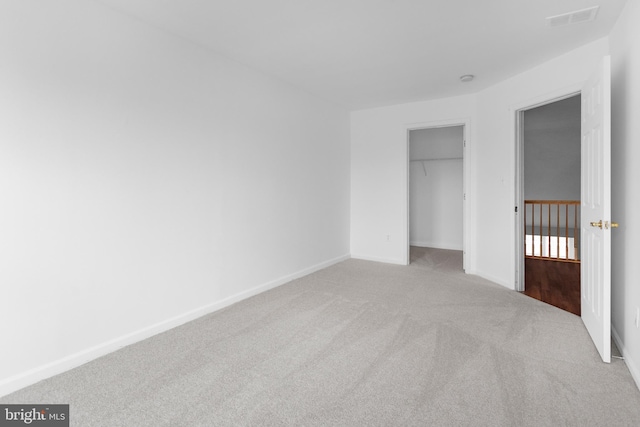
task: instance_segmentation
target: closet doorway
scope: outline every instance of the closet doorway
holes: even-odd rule
[[[409,228],[410,260],[416,260],[416,254],[425,255],[425,248],[458,252],[461,261],[459,268],[463,270],[464,232],[464,166],[465,126],[461,125],[413,129],[409,131]]]

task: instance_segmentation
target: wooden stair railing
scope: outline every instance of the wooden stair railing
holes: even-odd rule
[[[570,200],[525,200],[524,218],[525,238],[525,257],[531,258],[580,263],[579,253],[580,233],[580,201]]]

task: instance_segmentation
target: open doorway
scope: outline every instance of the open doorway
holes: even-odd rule
[[[413,129],[409,131],[409,239],[410,263],[420,263],[445,262],[460,270],[464,270],[464,133],[465,127],[460,125]]]
[[[521,181],[519,228],[521,247],[519,261],[524,285],[522,289],[525,294],[580,316],[580,209],[581,187],[581,100],[580,93],[563,99],[519,111],[519,150],[521,154],[519,174]]]

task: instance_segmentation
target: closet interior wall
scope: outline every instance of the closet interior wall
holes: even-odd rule
[[[463,250],[463,148],[464,130],[463,126],[446,127],[412,130],[410,134],[410,242],[411,246],[430,247],[444,249]]]

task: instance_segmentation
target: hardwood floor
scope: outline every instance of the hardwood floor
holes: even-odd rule
[[[524,294],[580,316],[580,264],[549,260],[544,260],[525,258],[525,289]]]

